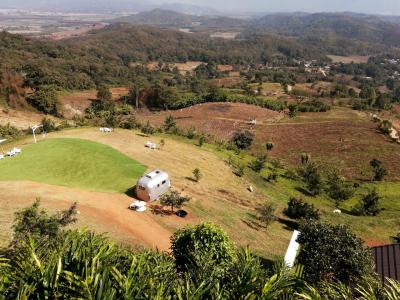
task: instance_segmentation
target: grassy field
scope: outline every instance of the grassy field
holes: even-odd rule
[[[90,141],[78,139],[50,139],[31,145],[24,148],[22,153],[15,157],[5,159],[0,162],[0,180],[6,181],[25,180],[47,183],[57,185],[81,188],[93,191],[114,192],[125,192],[134,185],[138,177],[142,175],[147,168],[111,147]]]
[[[240,163],[246,166],[252,157],[246,153],[235,154],[216,145],[206,144],[202,147],[195,146],[198,141],[164,134],[147,137],[135,131],[117,130],[111,134],[102,134],[93,128],[83,128],[53,133],[49,135],[50,140],[24,148],[25,153],[29,153],[29,147],[34,147],[64,140],[85,139],[108,145],[152,168],[160,168],[167,171],[171,176],[174,188],[191,198],[186,210],[190,213],[186,219],[180,219],[174,215],[164,216],[148,212],[140,215],[128,212],[126,207],[131,199],[125,195],[109,193],[89,193],[82,191],[37,184],[31,189],[29,184],[14,182],[0,183],[0,188],[5,196],[0,195],[0,202],[8,204],[8,215],[4,217],[5,211],[0,216],[0,223],[4,224],[4,236],[8,235],[7,230],[12,218],[13,209],[21,207],[20,202],[2,199],[28,199],[33,200],[35,196],[41,197],[46,205],[51,208],[62,199],[79,202],[81,213],[79,218],[81,223],[99,232],[109,232],[115,240],[130,244],[147,238],[146,245],[159,245],[161,239],[167,242],[171,233],[187,224],[195,224],[206,221],[211,221],[221,226],[238,246],[249,246],[260,256],[270,259],[284,255],[293,230],[293,224],[282,212],[291,196],[301,197],[308,202],[313,204],[321,211],[323,220],[338,224],[346,224],[370,245],[389,243],[391,238],[400,229],[400,204],[397,196],[400,190],[400,181],[378,183],[360,182],[360,187],[354,197],[342,205],[342,215],[333,214],[334,205],[325,194],[317,197],[311,197],[302,193],[303,185],[301,181],[288,179],[283,176],[286,170],[282,168],[275,169],[270,162],[260,175],[246,167],[244,177],[236,177],[233,172],[230,162]],[[350,211],[367,191],[375,186],[382,196],[381,205],[384,209],[378,217],[361,217],[352,215]],[[278,219],[267,229],[259,225],[256,218],[256,208],[266,200],[275,206]],[[161,139],[165,139],[165,146],[155,151],[144,148],[144,143],[148,140],[158,143]],[[197,183],[190,179],[194,168],[199,168],[204,177]],[[263,179],[274,170],[279,174],[277,182],[271,183]],[[88,176],[98,176],[105,171],[93,167]],[[145,218],[141,224],[133,226],[132,222],[139,220]],[[255,190],[252,194],[247,190],[251,184]],[[107,146],[86,141],[90,143],[112,149]],[[132,184],[134,180],[129,178],[128,183]],[[17,188],[27,186],[21,190]],[[149,233],[150,227],[153,232]]]

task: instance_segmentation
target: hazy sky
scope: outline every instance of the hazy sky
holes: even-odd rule
[[[175,2],[205,5],[216,8],[220,10],[238,10],[255,11],[259,10],[266,11],[305,11],[310,12],[333,11],[350,11],[370,13],[392,14],[396,14],[400,15],[400,0],[163,0],[156,0],[156,2]]]
[[[118,9],[123,8],[134,9],[139,7],[141,2],[142,7],[152,7],[148,4],[177,3],[181,3],[192,4],[214,8],[222,12],[286,12],[300,11],[305,12],[340,12],[347,11],[380,14],[393,14],[400,15],[400,0],[0,0],[0,8],[8,7],[29,8],[35,8],[39,7],[43,9],[50,8],[68,8],[72,9],[86,7],[106,7]]]

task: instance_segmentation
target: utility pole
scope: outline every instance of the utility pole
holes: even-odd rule
[[[34,141],[36,144],[37,142],[35,132],[38,128],[43,128],[43,125],[36,125],[31,127],[33,135]]]

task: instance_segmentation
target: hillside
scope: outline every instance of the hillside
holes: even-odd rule
[[[172,10],[160,9],[153,9],[155,10],[141,12],[136,14],[111,20],[114,22],[125,22],[138,25],[148,25],[175,28],[179,28],[183,27],[188,28],[217,28],[221,30],[229,28],[239,28],[247,26],[248,22],[244,20],[221,16],[207,16],[191,15],[177,12]]]
[[[299,40],[332,52],[346,54],[356,49],[358,53],[369,53],[381,49],[381,45],[397,47],[399,44],[399,25],[396,18],[388,18],[377,16],[359,14],[343,13],[318,13],[314,14],[273,14],[265,16],[253,21],[251,26],[246,30],[248,35],[254,32],[266,32],[286,36],[291,36],[299,39]]]

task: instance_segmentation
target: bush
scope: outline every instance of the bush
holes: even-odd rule
[[[388,174],[386,168],[380,160],[374,159],[372,161],[371,159],[370,166],[372,167],[374,175],[373,176],[373,180],[376,181],[382,181],[384,177]]]
[[[203,134],[199,137],[198,146],[201,147],[202,147],[205,142],[206,138],[204,134]]]
[[[49,86],[43,86],[33,94],[27,97],[27,101],[34,107],[38,110],[46,114],[54,115],[58,115],[59,100],[58,99],[57,92],[53,87]]]
[[[323,188],[323,180],[317,166],[313,162],[309,162],[303,166],[299,169],[299,174],[303,179],[310,194],[314,196],[318,195],[322,192]]]
[[[238,132],[234,133],[232,140],[233,144],[237,146],[236,147],[242,150],[250,148],[250,147],[252,144],[254,138],[254,134],[249,131],[246,131],[242,132]]]
[[[350,183],[346,182],[344,177],[340,175],[336,172],[332,172],[328,177],[327,187],[327,191],[330,198],[334,200],[336,207],[339,207],[340,203],[344,202],[350,198],[354,195],[354,186]]]
[[[56,126],[55,125],[54,121],[49,118],[46,118],[46,117],[42,119],[41,123],[43,126],[43,130],[46,132],[51,132],[57,130]]]
[[[271,204],[266,202],[261,206],[257,208],[258,215],[258,219],[263,223],[266,228],[268,228],[272,222],[273,222],[277,219],[274,213],[275,213],[275,207]]]
[[[124,119],[119,123],[119,127],[125,129],[135,129],[140,127],[140,124],[134,116],[129,116],[128,118]]]
[[[187,131],[186,137],[190,139],[191,139],[195,138],[196,134],[196,129],[194,127],[190,127]]]
[[[175,120],[172,115],[170,115],[166,117],[164,123],[164,127],[167,132],[176,127],[176,123]]]
[[[265,168],[265,164],[267,160],[267,159],[266,155],[264,155],[259,157],[254,159],[254,160],[249,163],[249,168],[256,172],[260,172]]]
[[[17,128],[13,126],[12,127],[9,123],[6,125],[1,125],[0,123],[0,138],[11,139],[18,137],[23,135],[23,131],[22,131]]]
[[[358,205],[354,208],[353,212],[357,214],[357,215],[370,216],[375,216],[379,214],[382,210],[379,206],[379,202],[381,198],[377,191],[376,190],[372,190],[362,198]]]
[[[235,254],[233,245],[227,235],[222,229],[211,223],[205,223],[194,227],[188,226],[175,232],[171,239],[171,247],[173,256],[178,270],[189,270],[198,266],[201,264],[201,259],[207,259],[213,261],[215,266],[224,265],[231,262],[233,259]]]
[[[364,276],[367,276],[373,272],[371,254],[369,249],[363,247],[363,241],[354,235],[347,226],[341,225],[332,225],[315,221],[308,221],[302,223],[300,227],[300,236],[296,239],[300,246],[300,251],[297,258],[299,264],[304,265],[304,277],[311,283],[316,283],[322,280],[338,280],[346,284],[350,284]]]
[[[200,169],[196,168],[195,168],[192,173],[196,182],[199,182],[202,176]]]
[[[285,215],[292,219],[308,219],[317,220],[320,218],[320,214],[318,210],[314,208],[314,205],[306,203],[302,199],[298,199],[293,197],[289,199],[288,203],[288,207],[283,210],[285,211],[283,211]]]
[[[141,128],[141,132],[146,135],[151,135],[155,133],[155,130],[153,126],[152,127],[149,121],[147,121],[146,125],[142,126]]]

